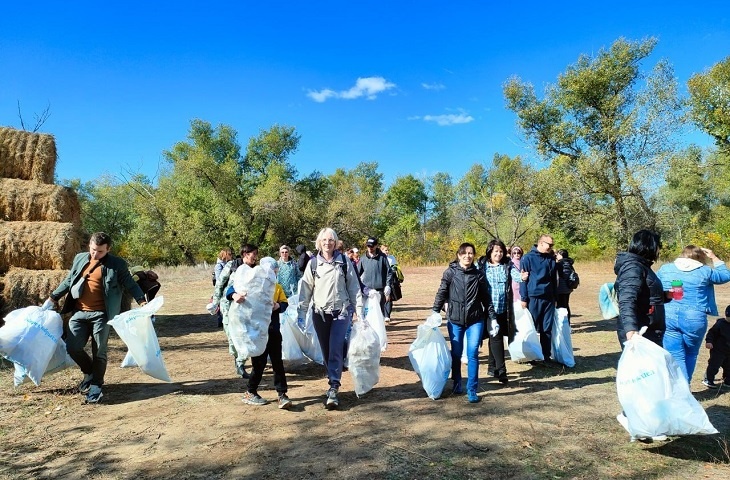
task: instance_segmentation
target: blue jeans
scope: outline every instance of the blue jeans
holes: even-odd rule
[[[313,313],[313,323],[323,355],[324,363],[326,369],[330,387],[337,389],[340,387],[343,368],[344,358],[346,351],[346,336],[351,324],[351,315],[346,311],[320,314],[315,310]]]
[[[698,355],[703,343],[705,334],[707,330],[707,318],[706,314],[697,310],[684,308],[669,302],[665,307],[666,330],[663,340],[663,346],[677,362],[689,383],[695,369]]]
[[[467,367],[467,392],[477,392],[478,385],[479,347],[482,338],[483,322],[481,321],[468,326],[464,326],[458,325],[448,322],[447,327],[451,344],[452,368],[452,378],[455,383],[461,383],[461,358],[464,346],[465,339],[468,362]]]
[[[94,312],[84,311],[76,311],[69,320],[66,339],[67,352],[80,368],[84,374],[92,374],[92,384],[101,387],[104,383],[104,378],[107,365],[107,347],[110,327],[107,323],[106,313],[99,311]],[[92,342],[92,358],[87,354],[84,348],[91,336]]]

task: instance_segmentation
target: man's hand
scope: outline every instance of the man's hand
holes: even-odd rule
[[[528,303],[524,301],[521,301],[521,305],[523,309],[527,309],[528,307]]]
[[[713,348],[713,344],[709,342],[706,342],[705,347],[709,350],[711,350]]]
[[[633,335],[637,333],[636,331],[628,331],[627,333],[626,331],[626,336],[627,340],[630,340],[633,336]]]
[[[529,272],[524,270],[522,270],[521,273],[521,278],[523,282],[527,280],[529,277]]]

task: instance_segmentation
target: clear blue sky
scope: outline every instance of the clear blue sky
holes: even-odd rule
[[[648,69],[662,57],[670,60],[684,91],[686,80],[730,55],[730,25],[728,1],[535,2],[458,1],[352,2],[343,1],[197,2],[182,0],[159,2],[49,2],[5,2],[0,17],[0,125],[19,127],[18,100],[27,126],[34,123],[33,116],[50,104],[51,115],[41,131],[55,134],[59,156],[56,173],[60,179],[80,178],[86,182],[107,173],[116,176],[131,171],[154,177],[164,151],[186,138],[191,118],[234,127],[244,148],[249,138],[274,124],[293,126],[301,136],[300,148],[291,159],[302,176],[317,170],[327,174],[339,167],[350,168],[363,161],[376,161],[388,184],[397,176],[412,173],[420,177],[444,170],[458,179],[475,162],[490,162],[495,152],[537,160],[516,127],[516,116],[506,109],[501,87],[512,74],[532,83],[539,93],[583,53],[594,54],[621,36],[634,40],[657,36],[660,43],[643,68]],[[691,140],[709,145],[709,139],[696,133]]]

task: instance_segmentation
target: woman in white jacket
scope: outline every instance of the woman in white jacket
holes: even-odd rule
[[[319,233],[315,242],[316,253],[312,257],[304,271],[299,294],[298,317],[302,323],[312,300],[313,322],[322,352],[329,382],[325,407],[331,410],[339,407],[339,401],[337,397],[341,382],[346,344],[346,336],[352,320],[353,313],[357,311],[358,318],[362,318],[362,296],[356,270],[348,258],[341,252],[334,248],[338,239],[334,229],[324,228]]]

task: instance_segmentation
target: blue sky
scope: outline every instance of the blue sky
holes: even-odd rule
[[[506,109],[501,86],[512,74],[532,83],[539,93],[582,54],[594,54],[622,36],[634,40],[656,35],[660,41],[643,68],[647,70],[661,58],[669,59],[682,86],[693,73],[704,71],[730,54],[730,10],[725,1],[683,2],[588,2],[496,2],[492,1],[320,2],[194,2],[181,0],[173,2],[32,2],[32,8],[9,1],[0,18],[0,125],[19,127],[18,101],[27,127],[48,104],[52,114],[40,131],[55,134],[59,156],[56,173],[59,179],[79,178],[88,181],[105,174],[119,176],[138,171],[154,179],[164,151],[186,138],[191,118],[234,127],[244,148],[249,138],[274,124],[293,126],[301,136],[299,151],[290,158],[302,176],[318,170],[326,174],[364,162],[377,161],[387,184],[400,175],[426,176],[444,170],[459,179],[475,162],[490,162],[495,153],[517,155],[538,162],[530,146],[521,137],[514,114]],[[710,145],[708,137],[696,133],[687,140]]]

